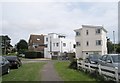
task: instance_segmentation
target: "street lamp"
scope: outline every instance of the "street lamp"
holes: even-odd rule
[[[113,36],[114,48],[114,54],[115,52],[115,31],[113,31]]]

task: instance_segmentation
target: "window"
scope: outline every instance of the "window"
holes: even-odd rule
[[[80,46],[80,42],[76,42],[76,46]]]
[[[59,45],[59,43],[56,43],[57,48]]]
[[[86,45],[89,46],[89,42],[87,40]]]
[[[88,35],[88,30],[86,30],[86,35]]]
[[[37,43],[33,43],[33,47],[36,48],[39,46]]]
[[[106,61],[107,57],[105,54],[102,58],[102,61]]]
[[[55,43],[53,43],[54,48],[55,47]]]
[[[96,29],[96,34],[100,34],[101,33],[101,29]]]
[[[76,48],[76,46],[77,45],[73,44],[73,48]]]
[[[108,61],[112,62],[111,57],[109,55],[107,58],[107,62]]]
[[[38,41],[41,39],[37,38],[37,42]]]
[[[34,47],[37,48],[37,46]]]
[[[102,45],[102,40],[96,40],[96,45]]]
[[[48,38],[46,38],[46,43],[48,40]]]
[[[76,36],[79,36],[81,34],[78,32],[76,32]]]
[[[45,47],[48,47],[48,44],[45,44]]]
[[[63,46],[66,47],[66,43],[63,43]]]

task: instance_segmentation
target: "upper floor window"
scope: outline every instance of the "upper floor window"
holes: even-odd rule
[[[53,43],[54,48],[55,47],[55,43]]]
[[[79,36],[80,34],[80,32],[76,32],[76,36]]]
[[[63,43],[63,46],[66,47],[66,43]]]
[[[48,40],[48,38],[46,38],[46,43]]]
[[[48,47],[48,44],[45,44],[45,47]]]
[[[41,38],[37,38],[37,41],[41,40],[39,39]]]
[[[57,48],[59,45],[59,43],[56,43]]]
[[[86,45],[89,46],[89,42],[87,40]]]
[[[86,30],[86,35],[88,35],[88,30]]]
[[[96,40],[96,45],[102,45],[102,40]]]
[[[76,46],[77,45],[73,44],[73,48],[76,48]]]
[[[76,42],[76,46],[80,46],[80,42]]]
[[[96,29],[96,34],[100,34],[101,33],[101,29]]]

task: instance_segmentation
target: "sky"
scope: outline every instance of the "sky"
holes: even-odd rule
[[[1,28],[0,33],[3,35],[8,35],[11,39],[11,43],[13,46],[21,40],[19,39],[25,39],[28,43],[28,40],[30,36],[30,34],[47,34],[52,32],[53,33],[58,33],[65,34],[67,38],[75,39],[75,34],[74,30],[77,29],[81,28],[81,25],[87,24],[94,25],[102,25],[108,31],[107,36],[108,37],[113,41],[113,31],[115,31],[115,35],[116,43],[118,40],[118,2],[95,2],[87,1],[85,2],[81,0],[82,1],[63,1],[59,2],[55,1],[40,1],[40,2],[33,0],[27,1],[15,2],[14,0],[11,2],[6,0],[6,1],[0,3],[0,26]]]

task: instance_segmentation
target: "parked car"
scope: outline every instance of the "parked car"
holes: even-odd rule
[[[22,63],[19,57],[15,56],[5,56],[5,57],[10,63],[10,68],[14,68],[12,67],[19,68],[22,64]]]
[[[99,60],[99,64],[103,66],[112,67],[116,68],[114,67],[119,68],[120,68],[120,54],[105,54],[107,55],[103,55]]]
[[[1,55],[0,57],[0,76],[3,74],[9,73],[10,71],[9,65],[10,65],[9,61],[3,57]]]
[[[87,63],[96,64],[98,63],[99,59],[101,56],[102,55],[96,54],[90,54],[89,56],[88,54],[88,58],[87,56],[84,61]]]

